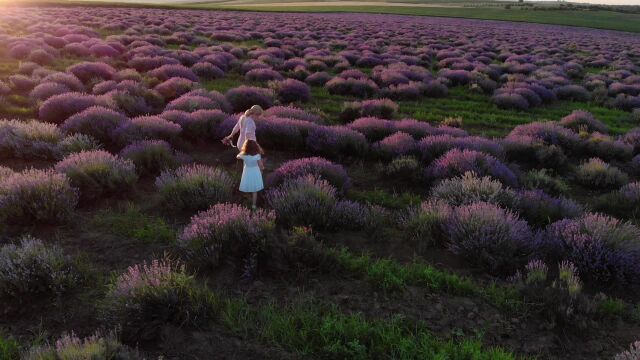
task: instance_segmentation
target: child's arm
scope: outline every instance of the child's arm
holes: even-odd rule
[[[238,159],[243,160],[242,154],[239,154],[235,157]]]
[[[264,171],[264,164],[263,160],[258,160],[258,165],[261,170]]]

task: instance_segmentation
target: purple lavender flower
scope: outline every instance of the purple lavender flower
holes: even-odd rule
[[[328,182],[312,174],[308,174],[297,178],[290,178],[285,180],[280,186],[268,190],[266,196],[267,201],[271,207],[275,210],[279,222],[288,225],[308,225],[314,227],[327,227],[330,223],[336,202],[336,189]]]
[[[74,75],[84,83],[97,78],[104,80],[110,80],[117,71],[111,66],[105,63],[99,62],[83,62],[70,66],[66,71]]]
[[[66,221],[70,217],[78,202],[78,194],[76,189],[71,187],[69,179],[63,174],[59,174],[51,170],[39,170],[31,169],[0,179],[0,216],[3,220],[18,223],[28,223],[32,221],[55,223]]]
[[[561,260],[569,260],[576,266],[581,277],[591,280],[605,286],[631,284],[636,284],[640,276],[640,242],[640,229],[633,225],[601,214],[587,214],[577,219],[565,219],[552,224],[546,229],[545,244],[550,257]]]
[[[307,149],[315,153],[331,157],[346,156],[361,156],[368,150],[368,144],[365,137],[360,133],[347,127],[335,126],[317,126],[311,130],[307,138],[306,143]]]
[[[525,261],[534,249],[535,235],[525,221],[519,219],[514,213],[489,203],[476,203],[468,205],[463,205],[454,209],[446,224],[446,233],[449,238],[449,250],[464,257],[475,265],[480,266],[493,273],[511,273]]]
[[[282,81],[278,81],[270,83],[270,87],[274,90],[277,95],[279,100],[283,103],[302,102],[306,102],[310,100],[311,96],[311,91],[309,86],[303,82],[293,79],[287,79]]]
[[[98,106],[93,106],[68,118],[60,127],[65,133],[74,134],[78,133],[82,134],[89,135],[103,143],[109,143],[113,142],[114,131],[120,126],[130,120],[127,117],[113,110]]]
[[[513,187],[517,186],[517,177],[507,166],[494,157],[474,150],[466,150],[452,149],[433,162],[426,170],[426,176],[431,179],[436,180],[449,178],[461,175],[469,171],[475,172],[478,176],[490,176],[500,181],[505,185]]]
[[[246,86],[242,86],[228,90],[225,96],[227,100],[231,105],[234,112],[242,112],[254,105],[259,105],[265,109],[271,107],[273,100],[273,94],[270,89]]]
[[[74,186],[80,189],[83,198],[87,199],[96,198],[105,194],[114,194],[130,188],[138,179],[136,172],[135,166],[132,161],[123,159],[101,150],[85,151],[69,155],[55,165],[55,170],[68,176]]]
[[[311,174],[328,181],[332,185],[338,189],[341,193],[345,193],[351,185],[351,181],[346,171],[343,166],[332,162],[323,158],[317,157],[312,157],[287,161],[269,175],[266,182],[269,187],[274,187],[278,186],[288,179],[292,179]]]
[[[213,206],[208,210],[195,215],[179,237],[179,244],[190,252],[193,256],[201,258],[210,265],[216,265],[226,257],[244,258],[248,255],[264,248],[267,240],[275,226],[275,212],[260,209],[252,211],[242,206],[234,204],[218,204]]]
[[[99,105],[99,100],[95,96],[84,94],[71,92],[67,92],[59,95],[55,95],[49,98],[40,105],[39,112],[39,117],[41,121],[56,123],[61,123],[71,116],[80,112],[93,106]]]
[[[181,209],[202,210],[214,204],[230,200],[234,181],[225,170],[196,164],[182,166],[175,170],[166,171],[156,178],[155,184],[165,205],[172,208]]]

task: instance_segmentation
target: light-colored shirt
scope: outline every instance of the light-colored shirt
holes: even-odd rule
[[[256,126],[254,120],[250,117],[242,115],[234,127],[230,136],[234,136],[237,132],[239,135],[236,146],[241,149],[244,144],[246,140],[256,140],[256,134],[255,136]]]

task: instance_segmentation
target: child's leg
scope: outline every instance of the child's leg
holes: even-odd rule
[[[257,199],[257,194],[258,196],[257,192],[253,192],[252,195],[252,206],[255,207],[256,207]]]

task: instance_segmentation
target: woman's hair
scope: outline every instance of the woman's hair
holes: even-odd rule
[[[249,116],[253,115],[258,116],[262,114],[263,112],[263,110],[261,106],[257,105],[253,105],[250,109],[246,110],[244,114],[245,116]]]
[[[241,150],[241,154],[246,155],[250,155],[252,156],[260,154],[260,155],[264,155],[264,151],[263,150],[258,143],[254,140],[246,140],[243,145]]]

